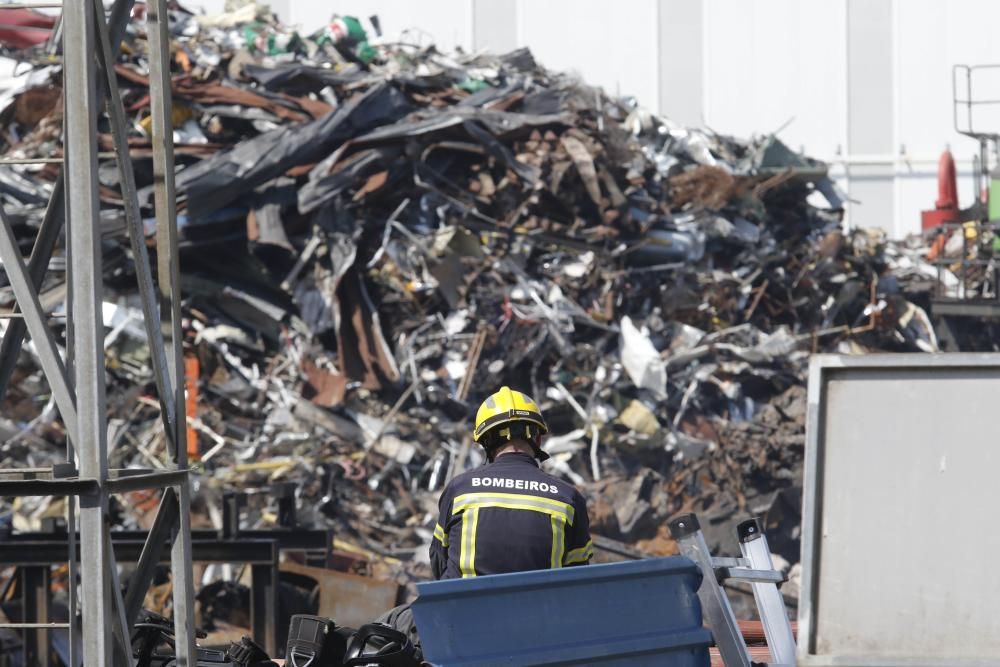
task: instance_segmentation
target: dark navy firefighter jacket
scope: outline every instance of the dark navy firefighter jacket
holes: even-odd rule
[[[587,564],[593,552],[585,500],[573,486],[541,471],[534,457],[526,453],[513,452],[500,455],[494,462],[455,477],[443,491],[439,503],[440,514],[430,549],[431,565],[435,579],[467,577]]]

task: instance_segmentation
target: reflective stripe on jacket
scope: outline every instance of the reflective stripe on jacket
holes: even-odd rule
[[[430,550],[432,570],[436,579],[444,579],[588,564],[593,552],[585,500],[573,486],[540,470],[533,456],[516,452],[501,455],[494,462],[457,476],[443,491],[439,503],[440,512]]]

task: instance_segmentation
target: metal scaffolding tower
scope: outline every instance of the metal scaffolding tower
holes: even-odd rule
[[[145,6],[149,53],[156,230],[157,278],[155,282],[145,241],[135,179],[128,148],[126,119],[113,66],[135,0],[115,0],[107,15],[102,0],[74,0],[61,6],[65,156],[29,260],[22,257],[8,217],[0,205],[0,259],[15,295],[20,316],[10,321],[0,346],[0,398],[10,381],[24,337],[30,336],[65,427],[67,442],[66,462],[51,469],[0,469],[0,496],[66,496],[68,501],[68,558],[70,577],[70,622],[64,625],[43,620],[7,625],[30,632],[46,632],[54,628],[68,627],[72,665],[133,665],[129,633],[164,547],[171,545],[174,623],[178,666],[194,666],[193,592],[186,437],[180,321],[180,292],[175,203],[167,0],[149,0]],[[164,470],[108,469],[102,303],[102,265],[98,186],[97,119],[105,107],[109,119],[156,385],[171,460]],[[107,520],[108,495],[155,487],[165,491],[124,600],[121,591]],[[66,347],[61,351],[40,304],[39,291],[65,221],[68,297]],[[78,629],[74,621],[78,601],[82,620],[82,656],[74,655]],[[53,3],[20,3],[4,7],[49,6]],[[77,544],[74,506],[79,505],[79,536]]]

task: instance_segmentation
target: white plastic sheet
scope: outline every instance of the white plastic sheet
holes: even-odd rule
[[[633,383],[639,388],[649,390],[660,400],[666,398],[666,389],[667,373],[665,364],[660,355],[646,334],[639,330],[632,322],[628,316],[622,318],[620,325],[620,353],[622,364]]]

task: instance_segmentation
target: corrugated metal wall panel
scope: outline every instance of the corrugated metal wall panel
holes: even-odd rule
[[[521,0],[517,2],[519,29],[519,45],[530,46],[537,59],[548,67],[579,72],[586,81],[602,86],[610,92],[636,96],[645,103],[654,105],[658,103],[657,13],[655,0],[635,0],[625,3],[612,3],[605,0],[576,0],[571,4]]]

